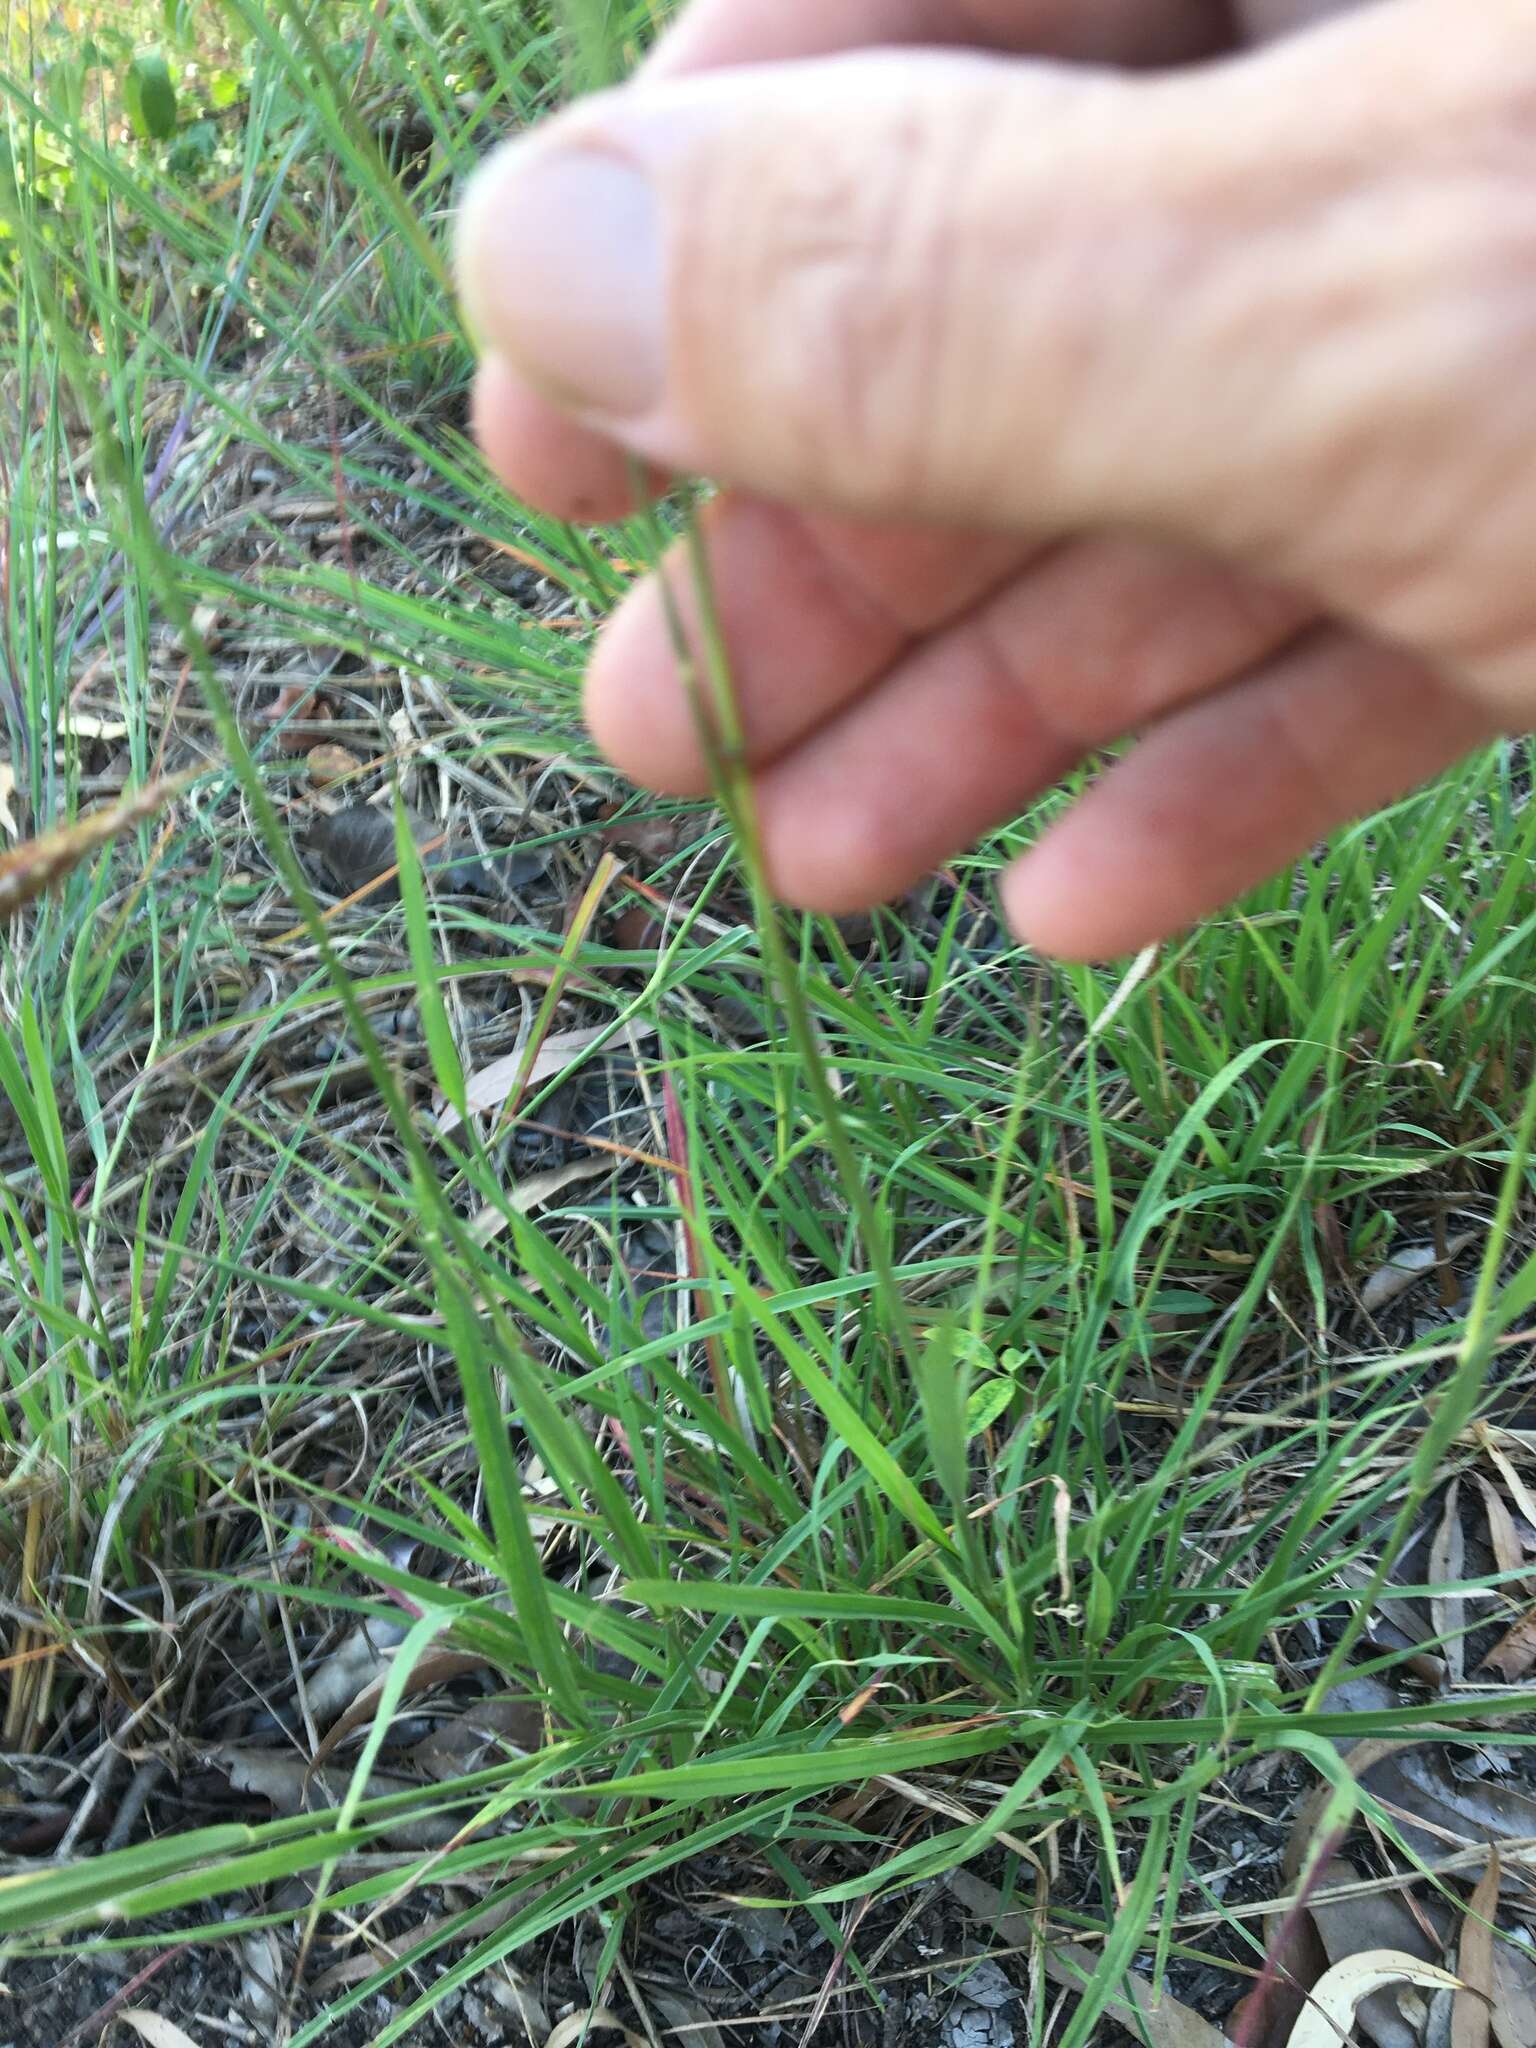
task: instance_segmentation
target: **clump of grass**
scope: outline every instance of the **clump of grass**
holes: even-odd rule
[[[1532,1100],[1523,1027],[1536,935],[1519,883],[1534,848],[1522,748],[1503,747],[1336,842],[1138,975],[1044,968],[1005,947],[985,903],[1006,833],[855,960],[845,932],[770,903],[734,740],[728,649],[709,623],[696,659],[727,826],[657,856],[661,939],[620,944],[582,800],[605,783],[573,715],[585,631],[674,529],[684,532],[708,623],[708,568],[684,503],[593,539],[514,506],[484,474],[459,425],[469,356],[443,285],[445,223],[494,106],[531,121],[567,84],[570,46],[536,10],[261,9],[236,0],[245,78],[237,162],[217,184],[167,189],[153,150],[124,142],[86,74],[49,96],[14,70],[3,81],[14,167],[46,148],[72,169],[82,255],[44,233],[37,182],[13,174],[0,199],[13,236],[9,560],[51,567],[5,584],[9,754],[30,820],[71,816],[88,775],[81,688],[112,701],[135,779],[174,737],[219,743],[168,839],[143,826],[131,861],[99,860],[30,912],[0,970],[9,1020],[0,1248],[14,1300],[0,1331],[9,1593],[28,1617],[6,1715],[11,1747],[43,1750],[79,1699],[122,1734],[111,1678],[129,1670],[168,1730],[206,1727],[207,1692],[141,1650],[174,1625],[143,1590],[153,1576],[295,1645],[308,1620],[405,1628],[356,1727],[295,1736],[344,1759],[342,1799],[260,1824],[170,1827],[104,1854],[15,1870],[0,1891],[0,1930],[34,1943],[87,1926],[128,1947],[166,1938],[156,1917],[238,1894],[261,1926],[261,1887],[313,1873],[315,1929],[346,1929],[450,1882],[475,1899],[297,2029],[305,2043],[387,1985],[400,2002],[376,2040],[404,2040],[458,1984],[588,1913],[602,1918],[606,1975],[645,1886],[694,1856],[729,1850],[746,1890],[823,1916],[991,1855],[1009,1882],[1063,1850],[1098,1872],[1099,1911],[1057,1914],[1100,1954],[1062,2039],[1089,2042],[1122,1971],[1149,1954],[1159,1978],[1185,1945],[1179,1906],[1205,1804],[1248,1761],[1288,1751],[1339,1777],[1339,1818],[1370,1801],[1337,1772],[1329,1693],[1431,1488],[1462,1459],[1496,1359],[1536,1292],[1525,1242]],[[288,653],[343,658],[407,720],[418,684],[433,712],[424,740],[378,718],[392,776],[503,774],[529,810],[564,777],[577,874],[566,929],[449,904],[429,889],[397,798],[400,909],[327,913],[293,848],[294,771],[228,648],[264,637]],[[468,996],[484,980],[540,991],[522,1014],[520,1074],[568,1019],[655,1034],[637,1078],[614,1081],[615,1181],[540,1218],[518,1198],[516,1136],[556,1117],[555,1082],[528,1082],[500,1119],[464,1115],[477,1054]],[[1478,1220],[1480,1276],[1464,1322],[1362,1355],[1339,1336],[1337,1281],[1454,1202]],[[375,1766],[447,1647],[544,1716],[531,1752],[380,1796]],[[276,1049],[339,1017],[367,1080],[362,1121],[334,1113],[325,1058],[296,1096]],[[1529,1707],[1513,1688],[1353,1718],[1360,1735]],[[605,73],[655,24],[642,5],[580,18],[574,49]],[[283,491],[337,502],[340,552],[322,560],[280,514]],[[420,1019],[421,1071],[408,1074],[377,1020],[404,997]],[[675,1256],[659,1282],[625,1248],[662,1228]],[[838,1802],[878,1781],[875,1848]],[[463,1121],[435,1136],[427,1082]],[[275,480],[221,497],[231,464]],[[314,1454],[325,1429],[351,1449],[336,1471]]]

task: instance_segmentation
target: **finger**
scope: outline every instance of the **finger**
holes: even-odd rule
[[[666,81],[591,100],[482,169],[465,207],[460,265],[481,333],[553,398],[661,464],[854,516],[924,518],[1033,531],[1145,524],[1249,558],[1351,603],[1433,536],[1402,532],[1403,455],[1463,416],[1466,384],[1510,349],[1497,277],[1524,271],[1513,210],[1494,210],[1493,254],[1457,205],[1418,209],[1424,152],[1463,150],[1462,131],[1489,132],[1490,68],[1511,43],[1508,8],[1470,19],[1446,57],[1435,0],[1399,0],[1245,59],[1137,81],[1122,74],[968,56],[884,52]],[[518,241],[503,261],[502,224],[515,217]]]
[[[1005,537],[811,518],[764,500],[728,495],[710,505],[703,516],[712,594],[725,641],[749,759],[760,762],[778,754],[871,685],[914,642],[956,615],[1021,565],[1025,550]],[[666,602],[656,578],[637,585],[605,627],[587,673],[585,718],[601,750],[633,780],[674,794],[701,794],[710,787],[710,773],[678,667]],[[686,550],[678,549],[661,570],[694,648],[700,644],[693,580]]]
[[[1068,543],[909,655],[873,690],[765,770],[758,779],[758,810],[770,877],[778,893],[804,907],[840,913],[888,898],[988,828],[1001,823],[1093,749],[1244,670],[1297,631],[1304,608],[1292,595],[1258,587],[1201,558],[1135,539]]]
[[[789,60],[864,47],[945,44],[1128,66],[1174,64],[1210,54],[1229,43],[1231,24],[1226,0],[1120,0],[1089,7],[1070,0],[843,0],[835,7],[822,0],[696,0],[648,58],[642,76],[658,80],[726,66]],[[506,364],[490,358],[476,378],[475,427],[490,464],[516,494],[565,519],[594,523],[623,517],[635,508],[629,467],[610,439],[576,423]],[[1240,13],[1251,36],[1266,38],[1355,5],[1361,0],[1243,0]]]
[[[1231,41],[1231,17],[1223,0],[1049,0],[830,0],[695,0],[647,61],[643,75],[653,78],[730,65],[781,61],[874,46],[955,46],[1044,54],[1074,61],[1132,65],[1182,63],[1221,48]]]
[[[631,459],[618,444],[581,427],[539,395],[516,372],[492,356],[480,363],[472,394],[472,426],[490,468],[516,496],[561,519],[577,523],[601,523],[626,517],[637,510]],[[647,470],[653,495],[666,487],[660,472]]]
[[[718,67],[819,55],[855,47],[894,44],[954,44],[1099,62],[1168,64],[1211,52],[1227,40],[1225,0],[1112,0],[1084,8],[1080,0],[836,0],[696,0],[648,58],[643,74],[652,78],[677,77]],[[579,425],[506,364],[490,357],[477,375],[473,410],[477,436],[493,469],[517,495],[560,517],[586,523],[617,519],[634,509],[627,463],[609,438]]]
[[[1005,876],[1001,895],[1011,926],[1027,943],[1048,954],[1071,959],[1110,958],[1171,934],[1226,903],[1291,860],[1345,821],[1379,807],[1495,735],[1494,719],[1407,656],[1330,629],[1309,637],[1232,688],[1170,716],[1119,762]]]
[[[1335,15],[1351,11],[1369,0],[1238,0],[1236,11],[1238,21],[1246,37],[1256,40],[1269,39],[1310,27]]]

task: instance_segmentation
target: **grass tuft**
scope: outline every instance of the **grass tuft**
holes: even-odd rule
[[[1038,1898],[1037,1939],[1088,1944],[1063,2042],[1088,2043],[1131,1966],[1163,1982],[1204,1941],[1254,1969],[1243,1913],[1202,1895],[1201,1831],[1254,1766],[1302,1763],[1333,1781],[1328,1838],[1362,1814],[1395,1839],[1393,1818],[1337,1766],[1334,1739],[1446,1726],[1467,1746],[1534,1703],[1521,1685],[1414,1691],[1407,1650],[1375,1634],[1378,1595],[1430,1579],[1424,1517],[1448,1477],[1514,1453],[1535,1289],[1528,1008],[1536,949],[1528,749],[1509,742],[1316,851],[1227,917],[1119,972],[1049,967],[1013,949],[992,911],[991,876],[1039,812],[869,921],[790,917],[768,897],[691,494],[623,527],[580,535],[509,500],[465,436],[469,353],[444,278],[454,197],[492,137],[625,67],[659,24],[649,4],[576,8],[565,30],[537,7],[232,5],[216,21],[131,24],[172,59],[177,132],[136,136],[116,95],[110,10],[14,9],[0,91],[5,507],[0,523],[5,843],[67,829],[164,772],[185,792],[17,906],[0,959],[0,1547],[11,1636],[4,1736],[58,1827],[0,1880],[12,1957],[303,1925],[284,2010],[294,2043],[322,2040],[383,1995],[375,2042],[405,2040],[477,1975],[592,1920],[602,1931],[594,2004],[625,1977],[632,1910],[684,1864],[810,1917],[857,1980],[860,1921],[971,1863]],[[590,634],[632,577],[677,535],[691,551],[704,641],[686,652],[719,774],[718,807],[656,805],[619,788],[581,733],[576,692]],[[387,852],[360,888],[316,866],[312,828],[343,801],[372,804]],[[1439,1254],[1401,1306],[1371,1312],[1362,1285],[1405,1242]],[[120,1758],[155,1775],[146,1827],[113,1839]],[[1402,1682],[1394,1705],[1346,1712],[1333,1688],[1365,1667]],[[351,757],[334,787],[309,762],[321,743]],[[1508,1603],[1498,1570],[1453,1589]]]

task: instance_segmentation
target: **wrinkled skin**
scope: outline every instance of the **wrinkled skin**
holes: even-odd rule
[[[775,885],[792,902],[841,912],[891,895],[1109,742],[1137,742],[1003,878],[1004,907],[1025,940],[1067,958],[1112,955],[1174,931],[1273,870],[1335,825],[1398,794],[1496,733],[1536,722],[1536,0],[1387,0],[1355,9],[1276,0],[698,0],[632,83],[582,103],[488,161],[467,199],[458,256],[466,307],[484,347],[474,414],[489,459],[517,492],[570,519],[613,517],[631,502],[625,454],[722,482],[707,528]],[[637,781],[685,793],[707,781],[654,586],[640,585],[607,626],[592,666],[586,710],[598,742]]]

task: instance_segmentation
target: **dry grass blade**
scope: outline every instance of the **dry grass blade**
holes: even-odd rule
[[[190,786],[199,770],[154,781],[114,803],[92,812],[70,824],[42,834],[0,854],[0,919],[11,918],[113,839],[155,814]]]

